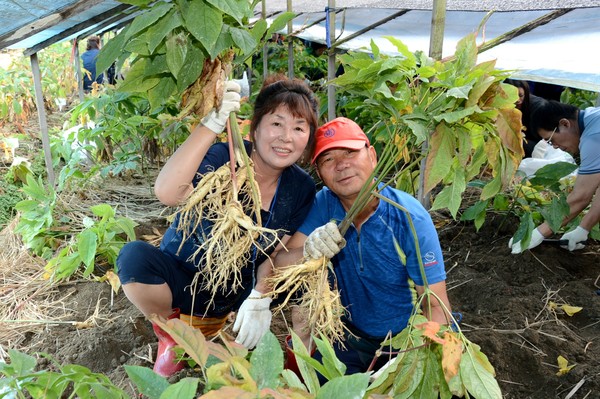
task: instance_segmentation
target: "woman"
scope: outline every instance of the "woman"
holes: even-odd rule
[[[268,291],[263,279],[271,273],[272,259],[301,224],[309,210],[315,194],[315,186],[310,176],[295,163],[308,151],[309,157],[314,145],[314,134],[318,125],[318,101],[305,82],[279,77],[266,81],[257,97],[250,127],[251,142],[245,142],[246,150],[252,159],[255,176],[261,196],[263,226],[281,232],[278,246],[275,238],[269,243],[261,243],[261,250],[249,254],[249,260],[242,271],[242,289],[221,290],[214,296],[199,283],[193,299],[190,287],[195,274],[202,268],[200,257],[190,259],[211,226],[204,221],[199,228],[203,230],[183,242],[177,218],[166,232],[159,249],[139,240],[124,246],[117,261],[120,279],[128,299],[147,316],[154,314],[167,318],[179,317],[200,330],[208,337],[214,336],[222,327],[231,311],[238,310],[233,332],[238,332],[236,341],[251,350],[268,330],[271,322],[270,298],[261,298],[261,294]],[[167,162],[157,178],[154,190],[159,200],[167,206],[177,206],[185,200],[204,174],[217,169],[229,160],[228,143],[214,143],[216,135],[223,131],[230,113],[240,109],[239,84],[227,81],[221,107],[208,114]],[[158,357],[153,370],[165,377],[183,368],[182,364],[174,363],[175,355],[170,349],[176,343],[155,324],[154,329],[159,341]]]
[[[86,51],[81,56],[84,69],[85,69],[83,79],[83,91],[88,92],[93,89],[92,85],[94,81],[98,84],[103,84],[103,73],[96,75],[96,59],[100,50],[100,36],[90,36],[87,41]]]

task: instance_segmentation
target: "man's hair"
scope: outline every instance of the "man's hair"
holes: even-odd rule
[[[531,118],[532,124],[535,129],[543,129],[549,131],[551,131],[558,126],[560,120],[564,118],[571,120],[576,120],[578,108],[572,105],[563,103],[553,100],[543,100],[533,110]]]
[[[314,150],[315,134],[318,124],[319,103],[317,98],[309,86],[303,81],[299,79],[290,79],[286,76],[281,74],[277,74],[266,78],[261,90],[256,99],[250,129],[252,140],[260,122],[265,115],[272,113],[280,106],[286,107],[294,116],[306,119],[310,127],[310,135],[305,155],[310,159]]]

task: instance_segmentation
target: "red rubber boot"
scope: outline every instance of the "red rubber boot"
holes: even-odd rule
[[[152,323],[155,334],[158,339],[158,347],[156,360],[153,369],[156,373],[164,377],[168,377],[183,369],[186,363],[181,361],[176,361],[176,353],[171,349],[177,345],[177,344],[169,334],[168,334],[157,325]],[[174,309],[172,314],[167,319],[179,318],[180,313],[180,309]]]

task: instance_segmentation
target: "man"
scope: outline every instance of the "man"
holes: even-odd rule
[[[437,300],[431,297],[431,303],[423,306],[424,314],[436,322],[447,324],[450,307],[446,292],[444,263],[436,230],[428,213],[415,198],[401,191],[387,187],[380,194],[408,209],[418,238],[418,248],[415,243],[408,216],[401,210],[383,200],[372,199],[356,217],[343,238],[337,226],[351,206],[377,164],[376,153],[362,129],[354,122],[345,118],[337,118],[317,129],[315,153],[312,162],[326,187],[319,192],[305,221],[286,245],[290,252],[281,251],[276,258],[276,267],[284,267],[298,262],[303,255],[318,259],[324,255],[331,259],[343,305],[349,312],[343,323],[356,337],[347,333],[344,344],[347,350],[335,345],[336,356],[346,365],[348,374],[366,371],[388,333],[396,335],[406,327],[415,302],[410,280],[414,281],[417,294],[424,293],[424,283],[418,268],[421,259],[429,287],[443,302],[446,311]],[[297,308],[292,309],[293,329],[310,348],[310,334]],[[395,242],[399,245],[406,256],[405,264],[401,261]]]
[[[566,197],[570,210],[569,215],[562,221],[562,227],[579,215],[591,203],[589,211],[584,215],[576,228],[562,235],[561,239],[569,242],[565,248],[571,250],[582,249],[591,229],[600,221],[600,164],[600,107],[591,107],[581,110],[574,106],[550,100],[542,102],[535,110],[532,115],[532,124],[537,127],[539,135],[551,145],[573,155],[580,154],[580,164],[573,191]],[[543,240],[553,234],[548,222],[545,222],[533,230],[527,249],[531,249],[541,244]],[[513,243],[512,237],[508,244],[514,255],[523,252],[521,241]]]
[[[86,92],[92,91],[92,83],[103,84],[103,74],[101,73],[97,75],[96,66],[96,59],[100,51],[100,36],[90,36],[87,41],[86,51],[81,56],[84,70],[83,83],[83,90]]]

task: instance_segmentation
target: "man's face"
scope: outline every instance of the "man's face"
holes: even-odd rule
[[[374,148],[365,146],[358,150],[342,148],[335,148],[324,152],[316,159],[316,164],[319,175],[327,187],[333,191],[342,201],[347,200],[353,201],[356,197],[376,166],[376,153]]]
[[[549,131],[541,128],[538,131],[539,135],[551,145],[555,148],[558,148],[575,156],[579,151],[579,144],[580,140],[578,132],[574,128],[573,124],[568,119],[561,119],[559,125],[554,129]]]

